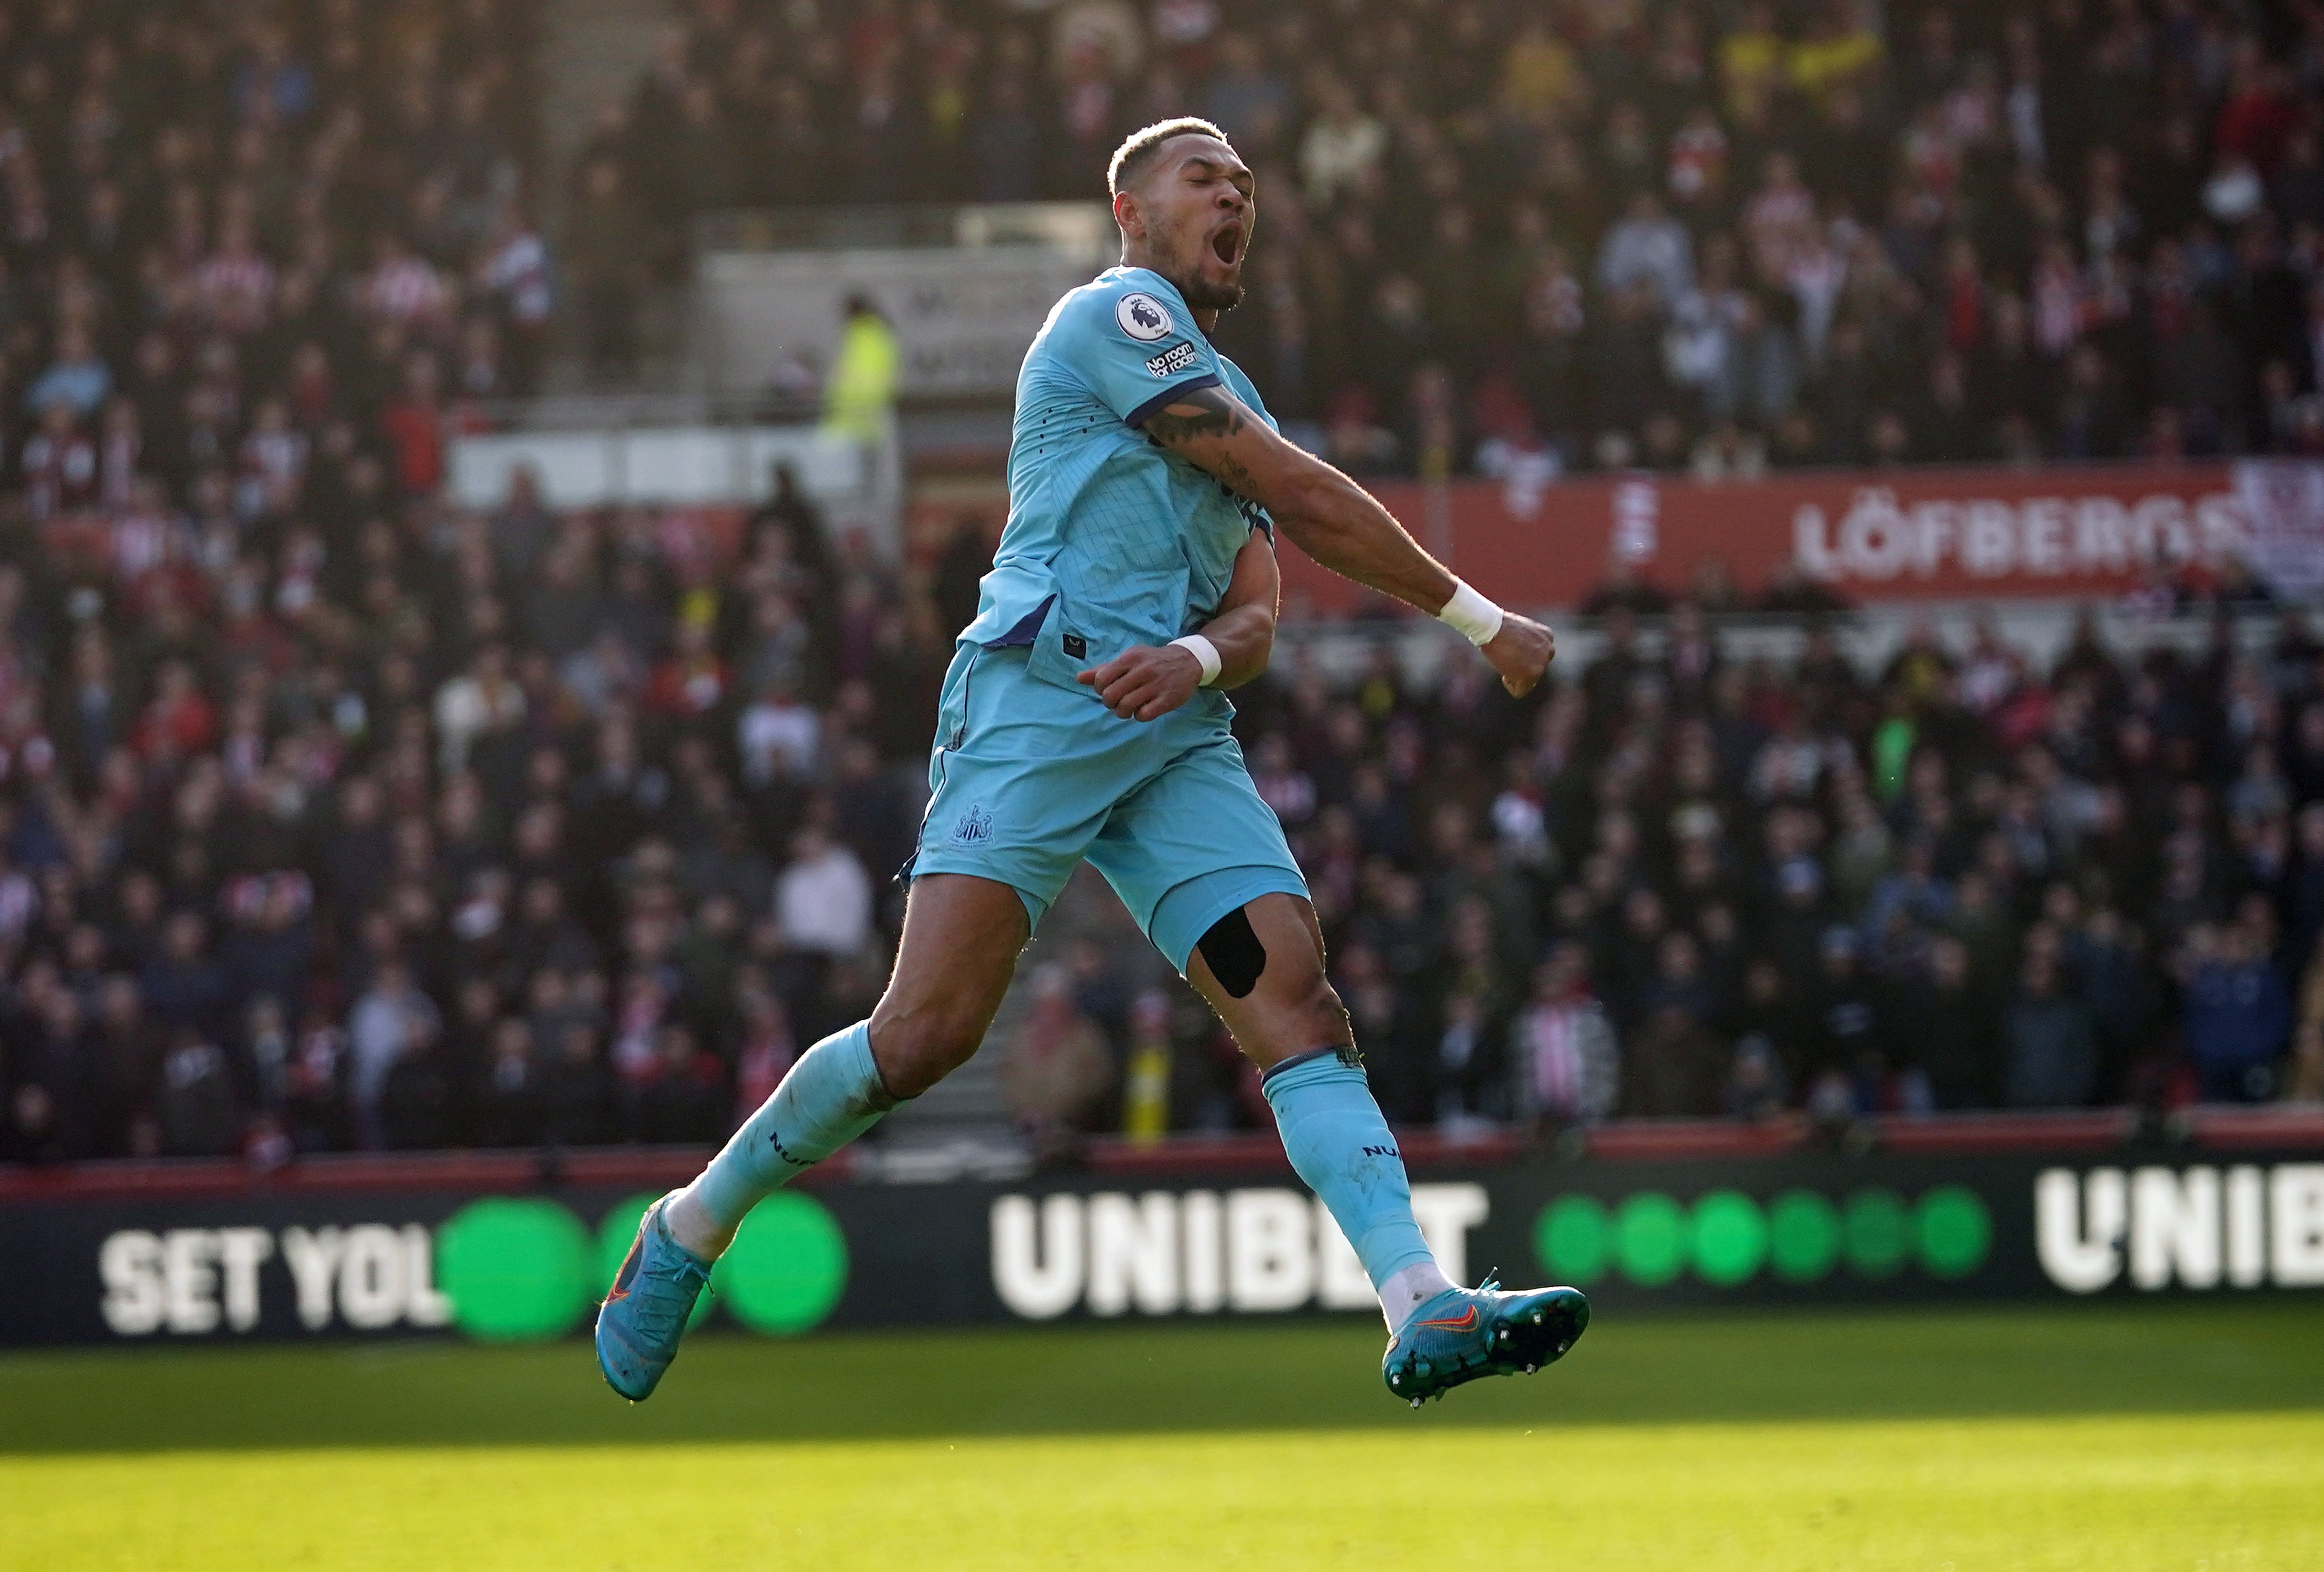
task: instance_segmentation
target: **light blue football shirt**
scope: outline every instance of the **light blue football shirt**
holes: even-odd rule
[[[1030,673],[1071,686],[1074,673],[1138,644],[1159,645],[1198,628],[1215,615],[1251,528],[1272,528],[1263,511],[1146,437],[1140,422],[1177,396],[1222,384],[1273,425],[1253,384],[1208,342],[1176,287],[1149,269],[1116,266],[1058,301],[1029,349],[1019,375],[1008,472],[1010,511],[991,570],[982,580],[979,614],[960,638],[988,645],[1030,644]]]

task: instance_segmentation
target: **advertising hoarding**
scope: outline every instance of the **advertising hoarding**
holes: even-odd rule
[[[1849,601],[2100,598],[2127,594],[2162,576],[2215,575],[2236,560],[2274,581],[2284,598],[2313,595],[2324,553],[2324,466],[2290,460],[2221,464],[1813,472],[1745,480],[1637,475],[1524,485],[1476,479],[1452,483],[1434,495],[1411,481],[1368,482],[1386,504],[1425,540],[1448,548],[1453,569],[1488,595],[1512,606],[1567,609],[1581,606],[1619,562],[1674,596],[1686,591],[1703,564],[1715,559],[1746,596],[1758,594],[1779,571],[1792,571]],[[1357,610],[1365,594],[1292,550],[1283,554],[1286,599],[1325,612]]]
[[[2324,1154],[2296,1150],[2098,1153],[2082,1150],[1946,1156],[1808,1154],[1608,1162],[1530,1156],[1513,1162],[1416,1168],[1415,1210],[1448,1273],[1470,1281],[1496,1268],[1505,1283],[1577,1282],[1607,1308],[2074,1299],[2103,1294],[2309,1292],[2324,1286]],[[566,1335],[584,1327],[653,1190],[587,1182],[507,1195],[429,1186],[281,1194],[255,1189],[14,1201],[0,1208],[0,1253],[48,1265],[0,1299],[0,1345],[429,1334],[509,1340]],[[827,1183],[786,1190],[756,1211],[715,1278],[704,1317],[769,1336],[886,1325],[1376,1312],[1360,1268],[1317,1202],[1291,1178],[1239,1169],[1147,1179],[1081,1173],[1015,1184]]]

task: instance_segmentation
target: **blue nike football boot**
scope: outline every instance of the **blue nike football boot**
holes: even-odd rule
[[[1427,1300],[1390,1342],[1383,1360],[1383,1378],[1389,1392],[1418,1407],[1428,1398],[1480,1377],[1532,1373],[1566,1355],[1588,1325],[1590,1311],[1585,1295],[1568,1286],[1513,1292],[1501,1290],[1490,1274],[1478,1290],[1449,1289]]]
[[[693,1307],[708,1281],[711,1266],[678,1244],[662,1218],[669,1195],[650,1206],[641,1218],[637,1235],[600,1310],[595,1327],[595,1345],[601,1370],[609,1385],[620,1395],[638,1402],[650,1396],[677,1354]]]

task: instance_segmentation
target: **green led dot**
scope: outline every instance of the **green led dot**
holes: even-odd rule
[[[1798,1283],[1820,1280],[1830,1273],[1840,1254],[1842,1240],[1840,1216],[1833,1205],[1820,1193],[1794,1189],[1777,1197],[1769,1207],[1770,1259],[1774,1274],[1787,1281]]]
[[[1927,1192],[1920,1200],[1914,1222],[1920,1264],[1931,1276],[1949,1280],[1968,1276],[1983,1265],[1991,1244],[1991,1221],[1984,1202],[1973,1191],[1960,1186],[1942,1186]]]
[[[594,1253],[582,1223],[562,1205],[541,1198],[492,1197],[472,1202],[438,1230],[437,1268],[439,1288],[452,1303],[454,1323],[471,1335],[487,1340],[524,1340],[553,1337],[569,1331],[593,1298]]]
[[[601,1295],[615,1281],[632,1246],[644,1212],[659,1196],[659,1192],[642,1192],[622,1199],[601,1221],[597,1237],[596,1289]],[[710,1312],[714,1296],[707,1292],[698,1295],[687,1322],[688,1330],[699,1326]]]
[[[845,1236],[829,1212],[810,1196],[781,1190],[759,1204],[744,1220],[734,1241],[714,1270],[711,1287],[745,1327],[765,1335],[794,1336],[810,1329],[827,1318],[845,1288],[850,1267]]]
[[[1634,1281],[1645,1286],[1660,1286],[1672,1281],[1684,1265],[1691,1243],[1685,1212],[1670,1196],[1648,1191],[1628,1198],[1616,1214],[1614,1248],[1619,1269]]]
[[[1552,1203],[1540,1212],[1535,1228],[1535,1246],[1541,1264],[1554,1280],[1585,1287],[1604,1275],[1611,1251],[1610,1225],[1605,1207],[1595,1197],[1568,1195]]]
[[[1698,1200],[1692,1213],[1692,1255],[1696,1272],[1706,1281],[1720,1286],[1732,1286],[1747,1281],[1758,1271],[1768,1251],[1768,1225],[1760,1207],[1751,1197],[1738,1191],[1727,1190],[1708,1194]]]
[[[1900,1198],[1890,1190],[1877,1188],[1858,1192],[1849,1198],[1843,1219],[1843,1250],[1850,1269],[1867,1279],[1885,1279],[1895,1275],[1904,1265],[1912,1244],[1911,1217]]]

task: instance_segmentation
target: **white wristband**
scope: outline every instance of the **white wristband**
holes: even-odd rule
[[[1193,633],[1172,640],[1173,646],[1185,648],[1195,656],[1201,667],[1200,687],[1209,687],[1217,680],[1222,670],[1222,657],[1213,643],[1201,633]]]
[[[1500,632],[1504,618],[1503,609],[1456,577],[1454,592],[1444,606],[1436,614],[1437,618],[1465,636],[1474,644],[1482,646]]]

